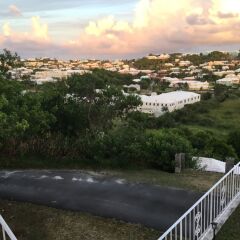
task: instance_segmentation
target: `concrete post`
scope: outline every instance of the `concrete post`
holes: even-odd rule
[[[235,159],[230,157],[226,158],[225,174],[226,173],[228,173],[234,166]]]
[[[185,165],[186,155],[185,153],[181,153],[181,168],[184,169],[185,169],[186,163]]]
[[[175,154],[175,173],[181,173],[182,164],[181,155],[182,154],[177,153],[179,154]]]

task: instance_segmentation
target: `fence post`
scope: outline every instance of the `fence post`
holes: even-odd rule
[[[178,153],[176,154],[175,155],[175,173],[181,173],[182,165],[181,155],[182,154]]]
[[[226,173],[228,173],[234,166],[235,159],[230,157],[226,158],[225,174]]]
[[[185,169],[186,163],[185,162],[186,158],[186,154],[185,153],[181,153],[181,165],[182,169]]]

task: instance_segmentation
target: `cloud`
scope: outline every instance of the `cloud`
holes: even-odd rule
[[[5,22],[2,27],[3,36],[7,37],[11,37],[13,41],[24,41],[28,40],[40,42],[38,41],[49,41],[50,39],[48,32],[48,26],[46,23],[42,24],[39,16],[35,16],[31,18],[32,31],[28,32],[18,32],[13,30],[8,22]]]
[[[73,24],[74,33],[78,31],[78,36],[63,42],[58,39],[50,38],[48,24],[41,21],[40,17],[32,17],[32,31],[24,33],[18,33],[13,31],[8,24],[5,24],[2,37],[0,34],[0,44],[14,47],[14,44],[19,47],[32,54],[48,53],[80,57],[127,57],[143,55],[152,52],[158,53],[163,52],[186,51],[190,49],[206,49],[215,46],[226,46],[235,45],[240,42],[240,0],[139,0],[136,6],[132,11],[132,18],[127,19],[119,19],[119,16],[107,15],[97,19],[92,19],[87,23],[85,27],[77,29],[78,24]],[[69,30],[63,25],[62,30],[62,34],[67,35]],[[99,3],[104,0],[94,0]],[[53,24],[50,29],[55,29]]]
[[[113,16],[109,16],[104,18],[103,18],[95,22],[96,21],[90,21],[88,25],[85,29],[86,34],[96,36],[100,36],[103,34],[105,34],[113,32],[118,32],[125,31],[130,32],[131,30],[130,26],[129,26],[128,22],[124,21],[116,21]]]
[[[4,23],[2,28],[3,32],[3,34],[5,37],[9,37],[11,34],[11,29],[9,23]]]
[[[222,19],[227,18],[234,18],[239,17],[239,14],[237,13],[228,13],[218,12],[218,17],[220,18],[224,18]]]
[[[85,47],[86,44],[89,53],[93,51],[97,54],[105,53],[107,52],[113,55],[121,55],[144,53],[156,51],[156,52],[167,51],[171,52],[179,49],[187,51],[189,47],[196,47],[229,44],[240,41],[240,35],[235,33],[239,31],[240,11],[240,0],[167,0],[140,0],[135,8],[133,20],[130,22],[125,22],[125,26],[118,31],[114,31],[114,27],[116,23],[113,16],[95,21],[91,21],[85,30],[85,34],[82,34],[79,38],[71,42],[70,47],[78,49],[79,53],[84,53],[87,51]]]
[[[10,15],[11,14],[15,16],[22,16],[22,14],[18,7],[15,5],[10,5],[9,8]]]
[[[39,16],[35,16],[31,18],[32,22],[32,27],[33,33],[36,38],[41,38],[39,39],[47,40],[49,39],[48,30],[48,25],[46,24],[42,24]]]

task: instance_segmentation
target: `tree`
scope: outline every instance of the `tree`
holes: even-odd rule
[[[232,146],[235,150],[239,158],[240,158],[240,130],[235,130],[237,131],[233,131],[229,133],[228,139],[228,143],[232,145]]]
[[[228,96],[228,87],[224,85],[218,84],[216,84],[214,90],[214,94],[218,101],[221,102],[225,101],[225,100]]]
[[[20,62],[20,58],[17,53],[12,53],[8,50],[7,49],[3,49],[2,53],[0,53],[0,76],[5,79],[10,77],[10,74],[7,72],[11,69],[15,67],[17,67],[21,65]]]

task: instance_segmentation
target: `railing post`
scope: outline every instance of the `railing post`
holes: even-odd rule
[[[2,225],[2,228],[3,240],[6,240],[6,235],[4,227]]]

